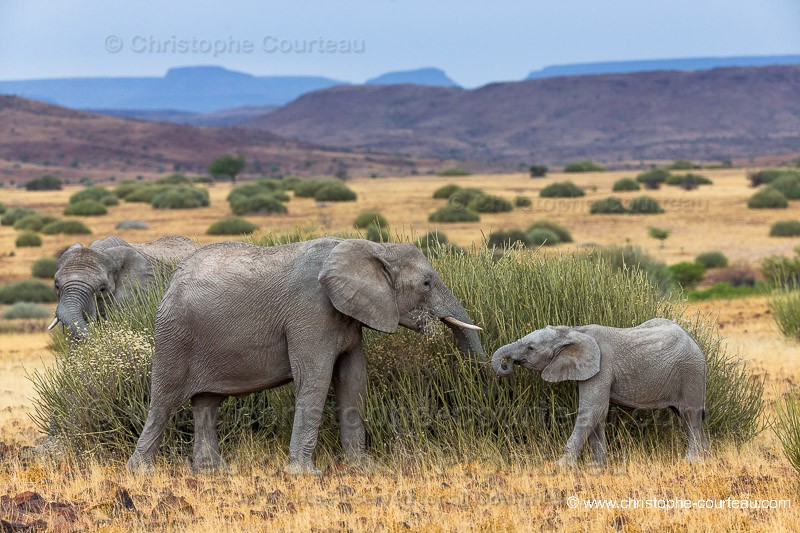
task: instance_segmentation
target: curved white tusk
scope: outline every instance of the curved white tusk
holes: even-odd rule
[[[58,323],[59,322],[59,318],[57,317],[55,317],[51,324],[46,328],[49,330],[50,330],[54,328]]]
[[[441,319],[442,320],[449,323],[459,327],[463,329],[466,329],[478,331],[482,331],[481,327],[463,322],[451,316],[448,316]]]

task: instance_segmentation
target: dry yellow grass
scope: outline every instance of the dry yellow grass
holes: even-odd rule
[[[273,453],[274,445],[258,443],[230,458],[236,473],[220,477],[194,477],[185,464],[165,465],[154,478],[132,477],[119,462],[108,464],[28,461],[23,447],[35,444],[39,437],[26,416],[32,391],[24,373],[49,362],[45,333],[0,335],[0,440],[12,446],[0,453],[0,496],[36,491],[47,501],[67,502],[76,515],[52,508],[19,519],[30,521],[41,516],[54,529],[237,531],[308,530],[423,530],[432,531],[603,530],[652,531],[673,530],[800,531],[800,515],[796,510],[799,481],[769,429],[741,448],[716,446],[713,458],[699,466],[642,456],[613,462],[607,470],[554,471],[550,458],[509,465],[498,462],[449,464],[418,458],[414,466],[396,467],[378,464],[359,468],[332,466],[323,478],[291,478],[276,473],[283,464],[285,450]],[[376,209],[386,214],[394,230],[426,232],[428,214],[443,203],[430,197],[434,189],[448,182],[477,187],[511,199],[521,193],[534,199],[533,208],[482,217],[481,223],[440,226],[454,241],[462,245],[481,239],[481,232],[503,227],[524,227],[542,217],[567,225],[578,243],[637,243],[667,262],[693,258],[698,252],[719,249],[732,259],[753,261],[765,255],[790,252],[798,241],[766,238],[770,223],[793,216],[791,211],[747,211],[746,200],[752,192],[741,169],[707,172],[716,184],[691,193],[670,187],[650,193],[665,205],[667,213],[657,216],[588,216],[590,201],[610,195],[612,182],[628,173],[565,175],[535,181],[523,175],[353,180],[348,184],[359,193],[358,203],[321,206],[308,199],[291,200],[289,216],[248,217],[267,231],[285,231],[309,222],[332,231],[348,228],[358,211]],[[728,338],[728,349],[737,350],[766,382],[767,418],[775,398],[795,389],[800,373],[800,345],[779,335],[763,297],[692,304],[686,312],[708,314]],[[87,219],[96,239],[116,233],[135,243],[174,233],[187,235],[205,243],[213,240],[203,233],[212,222],[229,214],[224,198],[231,186],[218,184],[211,188],[212,208],[187,211],[160,211],[141,204],[122,204],[103,217]],[[594,498],[621,501],[629,499],[694,500],[791,500],[792,509],[587,509],[583,502]],[[21,249],[12,257],[14,230],[0,227],[1,276],[3,280],[28,278],[31,262],[72,242],[71,237],[46,237],[43,249]],[[71,190],[54,193],[8,192],[3,201],[8,205],[30,205],[58,217]],[[565,179],[597,188],[582,199],[538,201],[538,190],[548,183]],[[115,223],[130,217],[150,222],[150,230],[116,232]],[[650,224],[673,230],[663,249],[646,234]],[[114,498],[126,488],[137,510],[127,512]],[[675,208],[683,198],[691,201],[681,209]]]

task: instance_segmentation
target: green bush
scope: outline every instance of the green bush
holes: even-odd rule
[[[703,176],[691,173],[683,175],[670,175],[666,180],[666,185],[679,186],[686,190],[692,190],[697,188],[701,185],[712,185],[713,183],[711,180]]]
[[[42,239],[37,233],[29,231],[25,231],[18,235],[15,241],[15,245],[19,248],[26,247],[40,247],[42,244]]]
[[[521,230],[517,229],[511,229],[509,230],[501,230],[490,233],[487,239],[487,246],[492,247],[505,249],[516,245],[520,245],[524,246],[530,243],[527,234]]]
[[[284,214],[288,212],[287,206],[271,193],[263,193],[252,197],[235,196],[230,202],[231,211],[236,215],[253,214]]]
[[[99,202],[106,206],[113,206],[119,204],[119,199],[115,193],[99,186],[91,186],[70,196],[69,203],[72,204],[88,200]]]
[[[36,232],[41,231],[42,227],[47,224],[56,220],[54,217],[44,216],[37,214],[23,216],[16,220],[13,225],[14,229],[20,231],[32,231]]]
[[[85,200],[69,204],[64,209],[63,214],[69,216],[95,216],[107,214],[107,208],[102,203],[92,200]]]
[[[214,222],[207,230],[205,234],[212,235],[244,235],[254,233],[258,228],[258,226],[244,219],[236,217],[231,217]]]
[[[462,176],[467,176],[472,175],[472,172],[456,167],[452,167],[454,168],[449,168],[439,172],[437,176],[445,177]]]
[[[457,353],[452,337],[437,322],[431,334],[420,335],[402,328],[394,335],[363,331],[369,385],[363,406],[370,455],[399,467],[411,457],[432,456],[462,462],[503,457],[512,462],[558,456],[575,423],[578,396],[575,382],[545,383],[537,372],[516,371],[513,380],[498,381],[486,365]],[[547,258],[513,250],[497,259],[489,248],[470,253],[446,250],[430,256],[434,267],[476,323],[483,327],[482,340],[489,351],[548,324],[602,324],[626,328],[657,316],[680,320],[704,350],[707,360],[706,427],[714,445],[747,441],[761,429],[762,385],[741,361],[724,352],[713,326],[705,322],[682,320],[682,307],[651,288],[641,272],[627,276],[604,265],[571,256]],[[66,446],[74,453],[113,458],[125,457],[131,452],[145,420],[149,403],[150,363],[153,351],[153,318],[162,294],[156,289],[108,311],[108,318],[93,327],[84,343],[58,345],[53,365],[31,377],[37,392],[33,411],[37,425],[45,432],[57,426]],[[294,387],[290,385],[240,398],[228,398],[221,406],[218,429],[224,456],[242,440],[260,439],[279,443],[283,452],[291,434],[294,409]],[[668,410],[650,411],[611,406],[607,431],[610,453],[624,457],[646,453],[672,462],[684,452],[686,437],[679,419]],[[161,455],[190,454],[192,435],[191,408],[188,401],[170,421],[161,446]],[[333,401],[325,406],[316,454],[323,466],[341,450]]]
[[[669,266],[669,270],[672,276],[679,285],[687,291],[695,287],[704,277],[706,270],[704,266],[698,263],[684,261]]]
[[[675,160],[672,164],[667,167],[668,169],[673,170],[690,170],[700,168],[700,165],[697,165],[687,160]]]
[[[3,312],[3,318],[8,320],[19,319],[41,319],[51,317],[52,313],[37,303],[27,302],[16,302]]]
[[[657,214],[665,212],[656,200],[648,196],[643,195],[632,200],[628,209],[629,213],[636,214]]]
[[[476,199],[486,195],[481,189],[473,188],[463,188],[452,193],[448,200],[448,205],[455,207],[466,208]]]
[[[428,218],[429,222],[451,223],[460,222],[476,222],[480,220],[480,217],[478,213],[470,209],[452,205],[448,205],[435,211]]]
[[[433,196],[434,199],[448,199],[454,193],[462,189],[459,185],[453,184],[448,184],[439,188],[434,191]]]
[[[769,234],[772,237],[793,237],[800,236],[800,220],[785,220],[776,222],[772,225]]]
[[[53,258],[43,258],[36,260],[32,266],[32,276],[36,278],[45,279],[51,279],[55,276],[57,261]]]
[[[533,204],[530,198],[526,196],[517,196],[514,202],[514,206],[519,208],[524,207],[529,207]]]
[[[655,227],[648,227],[648,235],[652,238],[661,241],[663,241],[667,239],[671,233],[671,231],[667,229]]]
[[[529,167],[529,174],[531,178],[536,178],[545,176],[549,170],[547,166],[543,165],[533,165]]]
[[[789,462],[796,471],[800,473],[800,399],[793,390],[784,396],[777,402],[776,409],[776,416],[774,426],[774,430],[782,445],[785,454]]]
[[[14,208],[4,214],[0,219],[0,225],[7,226],[13,226],[17,220],[30,215],[38,215],[37,211],[33,209],[27,208]]]
[[[290,200],[289,195],[285,193],[283,184],[275,180],[269,180],[263,179],[256,182],[236,187],[229,193],[227,200],[233,211],[237,212],[233,209],[234,203],[242,204],[242,200],[246,200],[256,196],[263,196],[267,195],[281,202],[286,202]]]
[[[547,198],[568,198],[584,196],[584,191],[573,183],[569,181],[563,182],[555,182],[543,188],[540,192],[540,197]]]
[[[47,235],[62,234],[72,235],[85,234],[91,234],[91,230],[86,225],[79,221],[75,220],[57,220],[42,227],[41,232]]]
[[[766,169],[756,172],[750,173],[748,176],[753,187],[757,187],[761,185],[768,184],[779,178],[787,176],[800,178],[800,170],[792,169],[783,169],[779,168],[777,169]]]
[[[191,185],[193,181],[183,174],[179,173],[173,173],[173,174],[157,180],[156,183],[168,185]]]
[[[1,202],[0,203],[0,214],[4,214],[5,213],[7,209],[5,205]]]
[[[795,200],[800,199],[800,175],[796,176],[790,175],[783,175],[770,182],[769,187],[770,187],[780,192],[785,196],[787,200]]]
[[[667,296],[673,293],[677,287],[673,278],[668,268],[663,262],[659,261],[648,254],[641,248],[637,246],[626,245],[624,246],[605,246],[591,250],[589,258],[603,261],[614,269],[622,272],[627,275],[636,275],[640,272],[644,273],[649,282],[662,294]]]
[[[367,211],[359,214],[354,221],[353,226],[356,228],[363,229],[376,224],[381,227],[385,228],[389,226],[388,220],[381,214],[375,211]]]
[[[45,191],[60,190],[64,187],[60,179],[53,176],[46,175],[41,177],[30,180],[25,184],[25,189],[29,191]]]
[[[613,193],[614,192],[639,191],[641,188],[638,182],[631,178],[621,178],[614,183],[612,189]]]
[[[787,198],[779,191],[769,186],[767,186],[755,193],[748,201],[748,208],[755,209],[773,209],[788,208],[788,203]]]
[[[12,304],[18,302],[48,303],[56,301],[56,296],[54,291],[52,285],[46,285],[38,281],[32,280],[26,280],[0,286],[0,303],[5,304]]]
[[[449,240],[445,233],[437,230],[433,231],[430,231],[413,241],[427,257],[429,257],[443,253],[447,253],[458,250],[456,246],[449,243]]]
[[[559,243],[558,235],[554,232],[543,227],[539,227],[532,229],[526,233],[530,245],[535,246],[554,246]]]
[[[583,160],[581,161],[571,162],[565,165],[563,171],[569,173],[588,172],[605,171],[606,168],[592,161],[588,160]]]
[[[118,185],[114,190],[114,194],[119,198],[124,199],[130,194],[138,190],[144,186],[147,186],[151,184],[129,180],[125,180]]]
[[[728,259],[721,251],[710,251],[696,255],[695,262],[702,265],[707,269],[723,268],[728,266]]]
[[[787,336],[796,339],[800,339],[800,290],[796,280],[789,280],[784,282],[777,294],[773,295],[770,299],[769,304],[769,308],[773,317],[781,332]]]
[[[328,202],[338,202],[355,201],[357,198],[357,194],[340,181],[331,181],[318,189],[314,195],[314,199],[319,202],[327,201]]]
[[[526,231],[527,234],[536,229],[545,229],[554,233],[557,237],[559,243],[565,243],[574,242],[570,232],[563,226],[551,221],[545,220],[540,220],[533,223]]]
[[[331,180],[306,180],[295,183],[293,190],[296,197],[306,197],[313,198],[318,190],[329,183],[331,183]]]
[[[627,210],[619,199],[614,197],[609,197],[604,199],[598,200],[592,203],[590,207],[590,214],[623,214],[627,212]]]
[[[136,203],[146,203],[150,204],[157,195],[170,187],[168,186],[147,183],[126,194],[123,199],[127,202]]]
[[[366,229],[365,238],[371,241],[376,242],[390,242],[390,235],[388,229],[379,225],[374,224],[370,224]]]
[[[653,169],[637,174],[636,181],[642,184],[647,189],[659,189],[661,184],[667,181],[671,174],[667,169]]]
[[[475,198],[469,203],[468,208],[480,213],[493,213],[508,212],[513,210],[513,205],[508,201],[501,197],[492,195],[482,195]]]
[[[209,195],[207,190],[188,186],[173,186],[165,189],[154,196],[151,201],[151,205],[157,209],[190,209],[210,206]]]
[[[748,285],[742,285],[734,286],[727,282],[719,282],[706,289],[700,290],[694,290],[688,293],[687,298],[690,301],[703,301],[723,299],[728,300],[736,298],[741,298],[764,294],[761,288]]]

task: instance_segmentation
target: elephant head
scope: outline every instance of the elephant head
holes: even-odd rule
[[[55,319],[50,327],[52,328],[59,321],[69,328],[74,338],[80,338],[88,329],[88,321],[104,315],[106,306],[112,300],[123,300],[137,284],[151,283],[155,275],[153,267],[146,257],[134,248],[117,239],[113,246],[84,247],[79,244],[72,245],[59,257],[54,278],[54,287],[58,300]]]
[[[570,380],[582,381],[590,378],[599,372],[601,352],[595,339],[572,328],[561,326],[548,326],[531,333],[515,342],[506,345],[500,348],[493,354],[492,365],[495,372],[504,378],[513,372],[512,364],[518,364],[530,370],[540,371],[544,380],[551,382]]]
[[[480,328],[472,324],[469,316],[419,249],[412,244],[380,244],[365,240],[344,240],[331,251],[319,274],[319,281],[330,301],[337,310],[378,331],[392,333],[400,325],[419,332],[432,320],[441,320],[452,330],[461,352],[475,354],[482,360],[486,360],[477,332]]]

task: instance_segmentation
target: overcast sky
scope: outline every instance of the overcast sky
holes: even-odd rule
[[[385,72],[431,66],[442,68],[457,82],[469,88],[493,81],[516,80],[547,65],[586,62],[715,56],[800,54],[800,0],[290,0],[279,2],[264,0],[176,0],[0,0],[0,80],[58,77],[161,75],[172,66],[213,64],[258,75],[319,75],[357,83]]]

